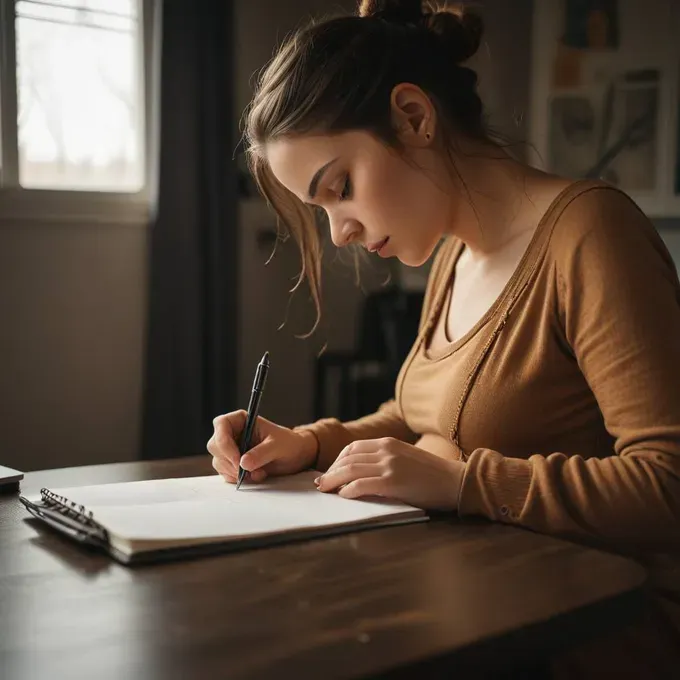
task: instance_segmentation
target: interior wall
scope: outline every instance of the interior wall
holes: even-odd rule
[[[135,459],[138,443],[142,365],[141,355],[144,311],[146,229],[142,226],[1,223],[0,236],[0,463],[23,470]]]

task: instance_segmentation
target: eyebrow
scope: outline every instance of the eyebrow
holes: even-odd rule
[[[308,191],[308,195],[310,199],[314,199],[317,192],[318,186],[325,172],[331,165],[337,161],[339,157],[338,156],[321,167],[317,171],[312,178],[310,182]]]

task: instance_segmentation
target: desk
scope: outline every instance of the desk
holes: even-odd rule
[[[444,677],[479,676],[546,655],[579,638],[632,620],[644,601],[644,570],[627,560],[514,528],[487,523],[440,520],[238,553],[144,567],[125,568],[96,553],[90,553],[34,522],[14,495],[0,497],[0,677],[4,680],[62,679],[75,680],[186,680],[251,678]],[[163,477],[191,476],[213,473],[208,455],[178,460],[117,464],[28,473],[21,487],[24,494],[41,488]]]

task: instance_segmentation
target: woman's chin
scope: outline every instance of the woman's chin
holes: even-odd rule
[[[404,265],[409,267],[416,268],[423,266],[427,262],[431,255],[431,251],[426,253],[395,254],[395,257]]]

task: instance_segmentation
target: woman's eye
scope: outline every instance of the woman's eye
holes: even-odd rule
[[[340,200],[342,201],[346,200],[351,197],[351,185],[349,175],[347,175],[344,183],[343,188],[340,194]]]

